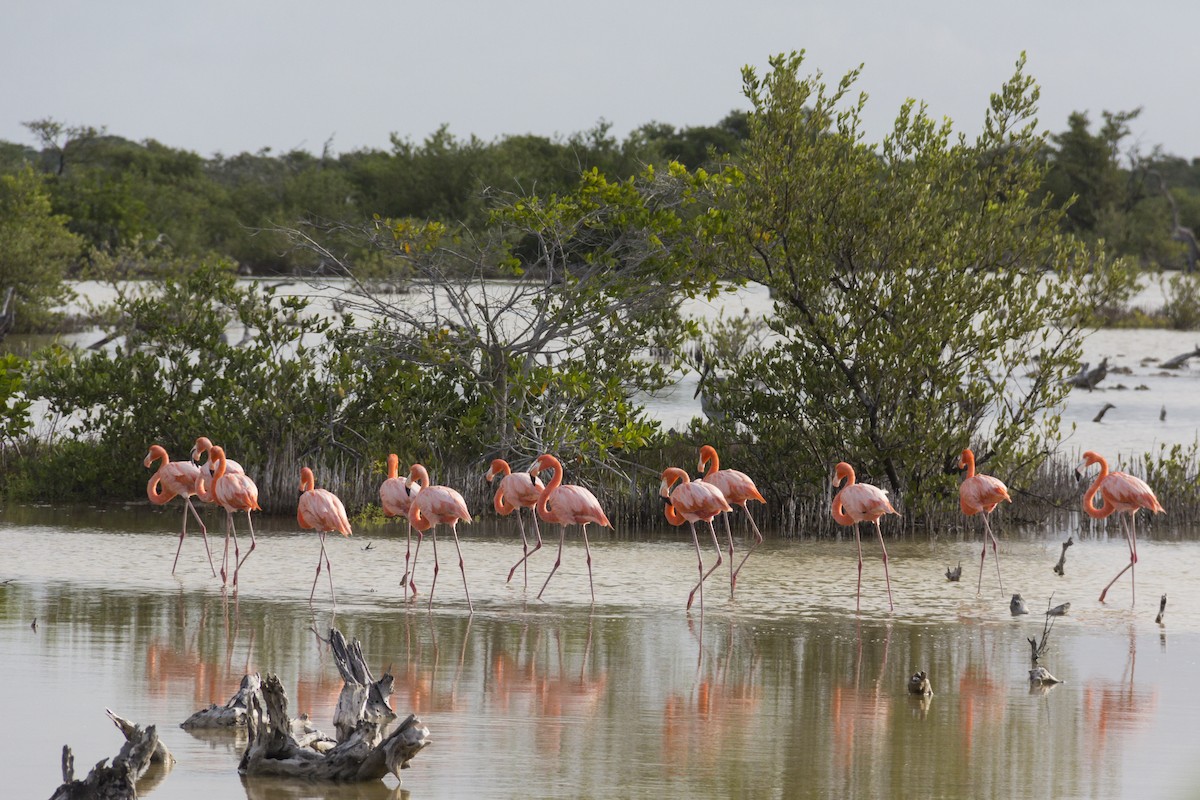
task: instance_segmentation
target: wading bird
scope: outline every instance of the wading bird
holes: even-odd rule
[[[407,516],[410,524],[419,534],[416,553],[414,554],[412,566],[414,573],[424,532],[431,531],[434,553],[434,568],[429,594],[429,607],[431,608],[439,568],[436,540],[436,525],[443,524],[450,525],[455,544],[469,608],[473,613],[473,605],[470,598],[465,572],[465,566],[456,530],[457,521],[461,520],[468,523],[472,521],[464,499],[458,491],[446,486],[431,485],[426,468],[420,464],[415,464],[410,467],[409,485],[418,484],[423,486],[413,497]],[[416,590],[415,583],[411,586],[415,598]]]
[[[212,445],[209,451],[209,463],[213,470],[211,488],[205,489],[206,480],[203,467],[197,483],[197,494],[204,498],[208,492],[214,502],[226,510],[226,535],[221,576],[224,584],[228,574],[228,547],[230,536],[233,537],[235,552],[232,586],[237,587],[239,569],[257,546],[250,511],[261,510],[257,500],[258,490],[254,482],[243,473],[229,473],[227,460],[223,448]],[[234,512],[246,511],[251,538],[251,545],[245,556],[239,558],[240,552],[233,518]]]
[[[408,595],[410,576],[409,565],[412,551],[411,546],[411,537],[412,527],[407,518],[412,499],[422,487],[418,482],[409,487],[407,480],[399,477],[398,471],[399,461],[397,454],[389,454],[387,459],[388,476],[379,487],[379,495],[383,512],[386,517],[403,517],[406,525],[406,551],[405,572],[401,584],[404,588],[406,601]],[[426,486],[429,481],[426,476]]]
[[[148,499],[155,505],[164,505],[176,496],[184,497],[184,506],[182,526],[176,556],[171,570],[174,575],[186,531],[189,510],[195,518],[200,527],[213,576],[216,576],[207,537],[206,528],[190,499],[191,495],[196,494],[197,483],[200,473],[200,468],[189,462],[170,461],[167,452],[162,446],[156,444],[151,446],[144,462],[144,467],[149,468],[157,461],[162,462],[147,484]]]
[[[705,445],[700,449],[698,471],[703,473],[703,482],[716,486],[722,493],[730,506],[740,506],[745,513],[753,531],[755,538],[735,570],[733,563],[733,540],[729,519],[732,510],[725,513],[724,521],[728,539],[730,563],[730,588],[732,597],[736,584],[737,577],[742,567],[755,547],[762,542],[763,538],[746,503],[750,500],[766,503],[749,476],[737,470],[721,469],[717,451],[710,445]]]
[[[302,467],[299,487],[300,495],[297,511],[297,521],[302,528],[317,530],[320,534],[320,548],[312,590],[310,594],[310,604],[315,594],[315,589],[324,560],[333,600],[336,605],[336,596],[333,583],[331,566],[324,545],[327,532],[336,531],[345,536],[353,535],[343,503],[335,494],[326,490],[315,488],[315,477],[310,467]]]
[[[536,514],[534,509],[544,488],[542,481],[536,476],[527,472],[513,473],[508,462],[502,459],[494,459],[485,477],[489,483],[493,483],[496,477],[500,477],[500,482],[494,497],[494,507],[497,513],[506,516],[515,512],[523,544],[523,556],[510,570],[506,582],[510,582],[517,567],[525,564],[525,584],[527,588],[527,558],[542,547],[542,540]],[[521,508],[530,508],[536,536],[536,545],[530,550],[520,511]]]
[[[215,470],[212,456],[210,452],[213,446],[211,440],[207,437],[201,436],[196,439],[190,455],[192,461],[205,471],[206,483],[211,491],[211,483]],[[231,459],[227,459],[226,466],[227,474],[244,474],[244,470],[240,463]],[[207,453],[209,458],[206,463],[200,465],[200,459]],[[200,499],[206,502],[215,502],[209,497],[200,495]]]
[[[832,483],[837,486],[845,480],[844,485],[833,498],[831,511],[834,520],[841,526],[854,526],[858,555],[858,583],[856,593],[856,611],[860,609],[861,586],[861,575],[863,563],[858,523],[864,521],[873,522],[883,550],[883,563],[887,585],[890,609],[894,611],[888,569],[888,557],[881,530],[879,520],[884,514],[898,514],[889,502],[886,492],[874,486],[856,483],[855,471],[848,463],[841,462],[836,465]]]
[[[1082,509],[1093,519],[1103,519],[1116,512],[1121,514],[1120,523],[1131,553],[1129,562],[1104,588],[1099,597],[1100,602],[1104,602],[1108,590],[1124,572],[1132,570],[1137,561],[1136,544],[1136,512],[1143,507],[1154,513],[1165,512],[1147,483],[1136,477],[1120,471],[1110,473],[1106,460],[1093,451],[1086,451],[1075,471],[1077,480],[1082,479],[1083,470],[1093,464],[1100,464],[1100,473],[1082,498]],[[1102,505],[1097,509],[1093,501],[1098,491],[1103,497]],[[1135,599],[1135,574],[1131,571],[1131,596]]]
[[[671,466],[662,472],[659,494],[665,503],[664,512],[667,519],[672,525],[679,526],[686,521],[690,527],[697,556],[699,581],[689,594],[686,607],[690,610],[695,595],[699,590],[701,611],[703,615],[703,582],[722,562],[721,550],[712,521],[719,514],[732,511],[732,507],[723,493],[716,485],[702,481],[691,481],[685,470]],[[708,523],[718,558],[705,573],[695,523],[701,520]],[[672,488],[678,481],[678,487]]]
[[[539,599],[560,564],[567,525],[580,524],[584,541],[592,603],[595,601],[592,574],[592,563],[585,525],[592,523],[605,527],[612,527],[598,501],[591,491],[579,485],[563,484],[563,469],[560,461],[554,455],[542,454],[531,466],[527,472],[535,475],[546,469],[553,470],[552,478],[542,491],[536,506],[537,513],[543,521],[562,525],[557,557],[551,571],[538,595]]]
[[[990,539],[996,564],[998,583],[1003,594],[1003,587],[1000,570],[997,540],[990,530],[989,515],[1001,501],[1012,502],[1006,487],[999,479],[989,475],[975,473],[975,454],[969,449],[963,449],[957,468],[966,470],[966,474],[960,486],[960,507],[964,515],[971,516],[982,513],[984,532],[984,538],[977,594],[981,591],[981,585],[983,565]]]

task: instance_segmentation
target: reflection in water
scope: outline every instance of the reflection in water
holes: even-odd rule
[[[702,628],[675,605],[679,584],[668,577],[645,591],[663,602],[628,606],[551,605],[483,597],[474,615],[348,600],[335,621],[347,637],[358,639],[373,671],[397,676],[391,704],[401,718],[414,711],[431,730],[433,743],[404,773],[404,787],[418,796],[561,797],[600,796],[734,797],[963,796],[1032,798],[1131,796],[1141,788],[1190,787],[1193,720],[1200,708],[1189,670],[1200,657],[1200,642],[1184,602],[1173,619],[1171,652],[1138,638],[1162,636],[1149,615],[1116,614],[1081,601],[1055,628],[1048,657],[1063,683],[1047,694],[1028,694],[1028,636],[1041,622],[1010,618],[1003,598],[973,599],[940,578],[945,554],[932,548],[924,562],[916,546],[894,548],[909,606],[935,607],[928,615],[855,617],[850,594],[791,613],[797,563],[788,548],[769,541],[734,603],[709,607]],[[235,769],[245,738],[240,732],[185,733],[175,726],[198,708],[228,700],[248,670],[277,673],[297,713],[308,712],[316,726],[329,732],[341,682],[325,641],[333,616],[297,598],[227,597],[208,583],[112,589],[17,574],[0,588],[0,703],[15,718],[34,720],[29,733],[6,745],[2,771],[19,796],[48,796],[60,774],[61,720],[68,719],[78,764],[114,754],[113,729],[98,711],[106,706],[141,724],[155,724],[179,762],[153,796],[188,798],[398,797],[395,779],[361,787],[337,788],[239,779]],[[843,574],[844,547],[804,544],[805,581]],[[1005,564],[1033,565],[1049,579],[1050,545],[1023,544],[1006,540]],[[83,534],[100,566],[129,554],[128,536]],[[644,559],[686,563],[686,547],[621,544]],[[936,694],[927,703],[908,697],[907,678],[917,669],[927,670]],[[1094,583],[1082,565],[1055,584],[1067,596]],[[0,525],[0,549],[10,555],[13,541]],[[510,548],[497,548],[506,571]],[[1030,597],[1050,593],[1020,586]]]

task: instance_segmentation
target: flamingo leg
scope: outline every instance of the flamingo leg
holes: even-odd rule
[[[734,564],[734,543],[729,519],[731,515],[727,512],[722,512],[722,515],[727,536],[729,561],[730,577],[730,596],[733,597],[736,581],[736,572]]]
[[[736,570],[734,569],[731,587],[731,595],[736,582],[737,577],[740,573],[742,567],[754,549],[762,542],[764,538],[758,528],[747,506],[743,503],[742,507],[745,512],[753,531],[756,540],[750,546],[743,557]],[[728,514],[726,514],[727,519],[726,523],[728,526]],[[731,550],[731,561],[732,559],[732,548]]]
[[[861,584],[861,576],[863,564],[860,535],[859,534],[858,523],[854,523],[854,527],[858,552],[858,573],[856,593],[856,613],[860,612]]]
[[[698,583],[693,588],[689,594],[686,609],[690,611],[694,598],[698,590],[700,593],[701,612],[703,610],[703,595],[702,590],[704,575],[702,557],[697,534],[693,523],[689,521],[698,563]]]
[[[436,582],[440,567],[437,551],[436,538],[436,528],[431,528],[431,536],[434,555],[434,562],[433,575],[430,588],[428,603],[427,607],[431,610],[434,591],[436,586]]]
[[[717,555],[717,559],[707,572],[703,572],[697,585],[693,591],[699,589],[702,593],[702,583],[722,564],[722,551],[712,523],[710,519],[708,522],[712,536]]]
[[[420,547],[423,540],[423,531],[418,530],[418,538],[416,550],[413,555],[411,572],[406,572],[406,576],[409,580],[414,600],[418,592],[415,585],[415,569]]]
[[[320,550],[317,562],[313,585],[310,594],[310,604],[315,596],[315,588],[319,579],[322,567],[322,562],[325,555],[324,548],[325,532],[320,532]]]
[[[234,546],[232,585],[236,588],[238,580],[238,569],[240,550],[236,533],[236,529],[232,512],[227,510],[227,520],[228,526],[227,535],[232,537]]]
[[[541,599],[542,594],[555,572],[561,564],[561,559],[564,541],[565,539],[565,525],[564,525],[561,532],[557,558],[542,588],[537,596],[538,599]]]
[[[1001,576],[1000,563],[998,552],[998,541],[990,529],[989,513],[985,513],[984,518],[984,523],[986,535],[991,540],[998,581],[1001,594],[1002,596],[1004,592],[1003,585]]]
[[[516,514],[523,545],[523,556],[511,568],[507,578],[506,583],[511,581],[517,567],[525,563],[525,587],[528,588],[528,573],[527,560],[530,554],[541,547],[540,534],[537,543],[533,551],[530,550],[521,517],[520,508],[517,508]],[[533,516],[536,527],[536,511]]]
[[[205,546],[213,576],[217,574],[213,563],[208,541],[206,527],[203,522],[191,501],[189,497],[185,497],[185,506],[183,516],[183,522],[176,555],[172,568],[172,574],[176,573],[175,572],[178,560],[186,533],[187,520],[189,510],[195,518],[200,527],[204,540]]]
[[[1135,540],[1131,536],[1125,525],[1124,516],[1119,520],[1122,527],[1122,532],[1125,534],[1130,551],[1130,562],[1121,570],[1117,574],[1102,591],[1099,598],[1100,602],[1104,602],[1107,592],[1116,581],[1127,571],[1133,570],[1137,560]],[[1134,594],[1135,600],[1135,586],[1133,574],[1131,571],[1131,590]]]
[[[591,594],[591,601],[594,606],[595,601],[592,573],[592,559],[586,531],[586,523],[584,523],[581,529],[582,536],[585,547],[586,560],[589,577],[589,587]]]
[[[222,568],[220,572],[223,585],[227,582],[228,551],[232,525],[232,516],[231,512],[227,511],[225,536],[223,557]],[[235,553],[235,561],[236,559],[236,551]]]
[[[456,523],[452,523],[451,528],[458,556],[458,561],[463,578],[464,588],[470,611],[473,613],[473,605],[470,598],[465,572],[465,566],[456,532]]]
[[[889,600],[889,606],[890,610],[894,611],[894,607],[890,585],[890,576],[888,570],[888,556],[881,530],[881,527],[878,519],[875,519],[875,525],[883,553],[882,557]]]
[[[237,563],[234,574],[234,582],[236,586],[238,575],[242,566],[251,553],[256,549],[256,539],[252,523],[252,519],[249,510],[247,510],[247,520],[251,538],[251,544],[246,554]],[[236,553],[236,536],[235,538],[235,555]]]
[[[406,541],[405,572],[401,584],[404,590],[404,600],[408,601],[409,582],[411,573],[409,567],[412,553],[411,542],[411,534],[412,530],[411,523],[406,522]],[[415,595],[415,586],[414,588],[414,597]]]

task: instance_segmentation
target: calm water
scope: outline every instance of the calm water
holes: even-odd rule
[[[336,612],[323,581],[313,607],[307,603],[319,545],[287,520],[262,520],[259,547],[246,564],[238,597],[225,596],[209,573],[200,540],[187,539],[177,577],[169,576],[179,513],[141,507],[105,512],[8,507],[0,515],[0,699],[11,730],[0,753],[5,798],[48,797],[60,781],[60,747],[71,744],[79,771],[117,752],[122,739],[103,714],[106,706],[142,724],[155,724],[180,763],[152,792],[167,798],[582,797],[992,797],[1013,798],[1200,797],[1200,691],[1200,541],[1159,528],[1140,542],[1136,607],[1126,581],[1113,588],[1107,606],[1097,603],[1098,591],[1128,558],[1117,531],[1052,525],[1018,532],[1001,524],[1003,596],[990,559],[977,597],[979,545],[974,537],[888,541],[896,612],[888,614],[877,541],[864,540],[863,613],[854,614],[854,541],[768,541],[748,562],[731,602],[724,566],[707,583],[704,615],[683,608],[697,565],[687,532],[593,536],[597,605],[590,607],[581,543],[572,539],[542,603],[533,599],[554,558],[545,550],[531,558],[530,590],[502,580],[521,551],[515,529],[468,525],[462,547],[476,613],[469,616],[451,540],[441,542],[442,567],[431,614],[400,599],[405,540],[395,527],[360,529],[353,538],[328,541],[338,594]],[[276,672],[287,689],[293,714],[305,710],[328,732],[340,684],[331,655],[312,633],[334,626],[361,640],[370,665],[397,675],[394,709],[419,714],[435,742],[415,759],[400,789],[392,779],[350,789],[238,778],[236,766],[244,742],[231,733],[188,734],[177,724],[207,703],[226,701],[246,671]],[[1066,682],[1045,692],[1028,688],[1029,637],[1042,634],[1041,610],[1051,598],[1073,608],[1055,623],[1043,664]],[[905,680],[917,668],[929,672],[936,694],[925,703],[906,695]],[[1062,579],[1050,571],[1069,532],[1076,536]],[[1022,592],[1034,614],[1013,618],[1007,606],[1011,592]],[[417,584],[427,590],[432,564],[426,541]],[[1165,626],[1154,624],[1159,595],[1169,594]],[[962,560],[964,581],[948,583],[942,572]]]

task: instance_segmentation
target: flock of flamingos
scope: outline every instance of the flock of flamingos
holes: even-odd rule
[[[659,491],[668,521],[674,525],[689,524],[698,561],[698,581],[686,599],[689,610],[698,592],[703,611],[703,583],[724,560],[713,521],[719,514],[724,516],[729,559],[731,596],[744,561],[763,538],[747,505],[748,500],[766,503],[749,476],[736,470],[721,469],[717,450],[707,444],[700,449],[698,468],[703,477],[692,481],[685,470],[672,466],[663,472]],[[259,510],[257,487],[238,463],[227,458],[223,449],[202,436],[196,440],[190,461],[171,461],[163,446],[152,445],[143,466],[161,462],[146,487],[150,501],[161,506],[177,496],[184,498],[183,524],[172,570],[174,574],[187,529],[189,511],[200,525],[213,575],[217,575],[203,522],[191,501],[192,496],[226,509],[226,536],[220,577],[237,587],[238,572],[256,546],[250,511]],[[527,586],[527,558],[543,546],[538,519],[561,526],[557,558],[538,595],[539,599],[561,563],[566,527],[581,525],[593,604],[595,600],[586,525],[612,526],[594,494],[583,486],[563,483],[563,467],[555,455],[543,454],[524,472],[513,472],[506,460],[493,459],[485,479],[498,484],[493,506],[501,516],[516,513],[524,552],[509,572],[508,581],[523,564]],[[456,526],[472,519],[462,495],[453,488],[432,484],[425,466],[413,463],[406,478],[400,478],[398,456],[388,456],[388,476],[378,489],[384,515],[407,519],[408,531],[403,584],[406,600],[418,594],[413,575],[424,534],[430,531],[434,552],[433,576],[429,589],[430,608],[439,569],[435,526],[449,525],[455,544],[469,608],[473,611]],[[1117,512],[1129,547],[1130,560],[1100,593],[1102,603],[1111,585],[1137,563],[1135,515],[1142,507],[1155,513],[1164,511],[1150,487],[1143,480],[1123,472],[1110,472],[1105,458],[1089,450],[1076,470],[1077,477],[1088,467],[1098,463],[1100,472],[1082,499],[1083,510],[1092,518],[1103,518]],[[840,525],[854,527],[858,556],[857,611],[861,599],[862,549],[858,529],[859,522],[872,522],[879,537],[890,608],[894,610],[880,518],[896,512],[883,489],[856,482],[854,469],[843,461],[836,466],[832,482],[841,487],[832,500],[832,518]],[[342,501],[333,493],[316,487],[312,469],[301,468],[297,520],[302,528],[319,531],[321,543],[310,600],[314,597],[323,565],[336,603],[325,537],[327,532],[353,533]],[[973,451],[964,449],[957,466],[966,473],[960,488],[960,508],[967,517],[982,514],[984,534],[979,586],[990,540],[1000,580],[998,543],[990,528],[989,515],[1000,502],[1012,502],[1004,483],[992,476],[976,473]],[[728,519],[735,505],[743,508],[755,538],[735,569],[733,563],[734,543]],[[707,524],[718,556],[706,571],[695,522]],[[245,511],[252,543],[244,555],[240,553],[233,514]],[[519,509],[530,508],[536,539],[531,549]],[[547,484],[537,476],[548,469],[552,474]],[[229,539],[235,545],[232,566],[229,560]],[[412,548],[412,529],[418,532],[416,551]],[[1102,494],[1101,506],[1095,506],[1096,494]]]

